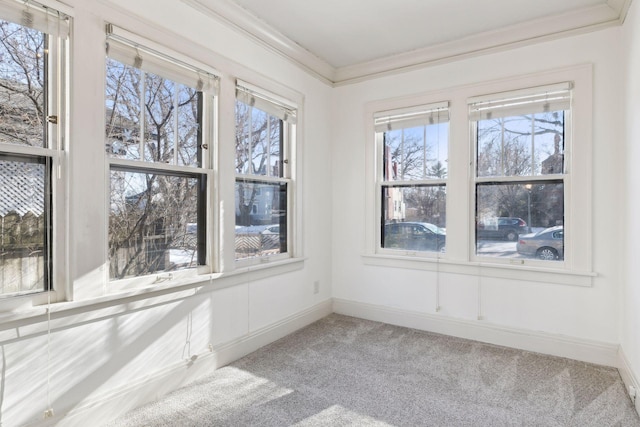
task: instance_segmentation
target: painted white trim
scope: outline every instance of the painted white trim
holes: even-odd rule
[[[634,372],[626,356],[622,347],[620,347],[617,353],[618,359],[618,363],[617,367],[620,373],[623,383],[624,383],[628,394],[630,385],[634,387],[636,391],[635,399],[631,398],[635,408],[640,416],[640,382]]]
[[[364,223],[366,232],[364,240],[363,263],[371,265],[441,271],[460,274],[469,274],[510,279],[591,287],[597,274],[593,269],[592,250],[592,233],[576,232],[592,229],[592,191],[581,191],[592,188],[592,157],[593,63],[578,65],[459,86],[422,94],[366,102],[363,118],[365,126],[365,173],[366,181]],[[566,130],[573,141],[580,141],[580,150],[571,150],[569,144],[564,148],[571,169],[565,177],[565,231],[569,237],[565,242],[565,257],[563,261],[549,262],[532,259],[501,259],[497,257],[476,257],[474,222],[469,220],[475,216],[475,188],[471,176],[472,151],[460,147],[475,147],[472,139],[461,132],[451,133],[449,143],[449,169],[459,171],[447,177],[447,192],[451,194],[467,194],[466,202],[462,205],[461,198],[447,198],[447,230],[448,242],[445,254],[440,254],[437,259],[431,254],[412,251],[396,251],[380,248],[380,231],[378,214],[380,210],[381,141],[376,139],[374,116],[378,112],[449,100],[450,129],[464,129],[469,127],[467,100],[482,94],[501,93],[554,84],[560,82],[572,82],[574,87],[570,126]]]
[[[50,310],[52,319],[66,319],[82,313],[104,310],[110,315],[125,312],[133,308],[140,309],[160,303],[165,303],[185,298],[200,292],[211,292],[304,269],[305,258],[289,258],[281,261],[274,261],[254,266],[250,266],[226,273],[217,273],[194,276],[150,286],[134,288],[84,299],[57,302],[49,306],[45,298],[35,299],[33,305],[23,302],[14,311],[0,312],[0,331],[13,328],[22,325],[41,322]],[[72,325],[74,320],[59,320],[65,325]],[[27,298],[16,297],[11,300],[21,301]],[[56,298],[53,292],[52,301]],[[36,301],[42,305],[35,305]],[[47,294],[41,293],[39,297]],[[26,301],[31,302],[31,298]]]
[[[614,367],[618,365],[617,344],[596,341],[542,332],[502,326],[482,321],[474,321],[424,313],[336,298],[333,298],[333,311],[339,314],[442,334],[477,341],[577,360]]]
[[[331,299],[327,299],[307,309],[288,317],[273,324],[248,333],[247,335],[221,345],[215,347],[214,350],[218,366],[224,366],[260,348],[286,336],[300,329],[333,313],[333,305]]]
[[[407,71],[432,65],[442,64],[489,53],[493,53],[542,42],[590,32],[613,26],[620,25],[620,12],[612,10],[609,6],[601,5],[563,14],[539,19],[490,31],[451,41],[351,66],[338,68],[335,73],[334,86],[340,86]]]
[[[525,45],[598,30],[623,23],[632,0],[610,0],[605,4],[588,7],[558,15],[538,19],[474,35],[464,38],[349,66],[335,67],[304,48],[268,24],[234,2],[227,0],[220,0],[214,3],[205,4],[199,0],[181,0],[182,2],[207,16],[230,26],[272,52],[286,59],[318,79],[333,86],[340,86],[436,64],[446,63],[481,54],[506,50]]]
[[[153,401],[170,392],[214,371],[304,327],[327,316],[332,313],[332,300],[326,300],[322,302],[272,324],[254,331],[224,344],[216,346],[190,358],[149,375],[134,380],[125,386],[111,390],[107,393],[89,398],[66,411],[61,411],[51,418],[31,424],[30,426],[54,426],[62,427],[95,425],[96,421],[107,422],[139,406]]]
[[[587,287],[593,286],[593,279],[599,275],[594,272],[571,271],[558,268],[538,267],[522,264],[520,259],[514,259],[514,264],[501,264],[488,262],[466,261],[459,261],[433,257],[419,256],[415,252],[403,252],[398,255],[386,254],[361,254],[364,265],[430,271],[436,271],[442,274],[450,273],[486,277],[503,278],[520,281],[528,281]]]
[[[226,24],[237,31],[253,40],[266,49],[286,59],[323,82],[331,84],[334,78],[335,68],[299,45],[275,29],[256,17],[234,2],[226,0],[222,0],[206,5],[198,0],[180,0],[185,4],[209,17]],[[211,7],[215,5],[215,9]]]

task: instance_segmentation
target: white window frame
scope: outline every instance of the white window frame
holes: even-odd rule
[[[471,148],[473,155],[472,169],[470,174],[472,178],[472,204],[474,222],[473,233],[476,234],[475,221],[477,217],[477,188],[478,184],[494,183],[499,184],[533,184],[548,181],[560,181],[563,185],[564,196],[563,201],[564,219],[563,224],[566,230],[571,230],[571,226],[566,219],[572,219],[571,207],[567,202],[571,179],[571,155],[573,142],[572,133],[573,128],[571,99],[573,91],[573,82],[560,82],[555,84],[536,87],[523,88],[513,91],[484,95],[468,99],[469,110],[469,121]],[[483,177],[477,175],[478,165],[478,121],[491,117],[489,110],[494,111],[499,108],[499,116],[510,117],[527,114],[542,112],[541,108],[549,111],[564,110],[563,173],[544,175],[501,175]],[[571,254],[566,251],[562,260],[544,261],[533,258],[508,258],[484,256],[476,252],[476,239],[471,240],[470,259],[477,262],[516,265],[526,265],[553,268],[564,268],[564,263],[571,261]],[[511,101],[511,105],[504,106],[504,99],[514,100],[521,97],[522,101]],[[532,226],[527,221],[527,227]]]
[[[398,109],[375,112],[373,116],[375,131],[376,169],[376,211],[381,213],[383,209],[382,192],[383,188],[424,187],[444,187],[447,192],[447,178],[437,179],[407,179],[389,180],[384,177],[384,132],[388,130],[403,129],[431,124],[449,123],[449,101],[443,101]],[[380,217],[379,225],[376,229],[376,253],[392,255],[410,256],[430,258],[438,258],[447,256],[436,251],[422,251],[386,248],[382,246],[382,226]],[[447,138],[447,149],[449,144],[449,139]],[[425,138],[424,144],[428,144]]]
[[[234,251],[234,270],[241,270],[255,265],[259,265],[292,259],[300,257],[300,233],[298,223],[299,214],[298,175],[296,158],[300,111],[300,103],[291,100],[254,84],[238,79],[236,83],[236,100],[247,101],[260,110],[280,119],[283,123],[282,176],[278,177],[247,173],[235,173],[234,186],[234,207],[235,205],[235,185],[239,180],[261,184],[285,184],[287,188],[287,237],[287,252],[277,254],[235,259],[235,243],[230,247],[223,248],[223,251]],[[235,120],[234,122],[234,135],[235,133]]]
[[[23,12],[30,15],[31,21],[28,26],[49,36],[48,52],[47,101],[47,139],[42,147],[33,147],[14,144],[0,144],[0,150],[3,154],[21,156],[35,159],[44,158],[48,164],[46,173],[50,173],[49,184],[51,193],[49,214],[46,227],[50,229],[45,239],[49,255],[46,261],[49,265],[49,270],[45,269],[49,286],[42,291],[24,292],[0,295],[0,310],[13,310],[25,306],[33,306],[53,302],[64,301],[66,297],[69,269],[67,256],[68,234],[65,230],[67,222],[68,200],[66,193],[68,185],[67,174],[67,166],[69,131],[68,111],[69,45],[71,18],[67,10],[58,10],[31,0],[27,5],[16,2],[0,2],[0,18],[25,26]]]
[[[364,121],[365,127],[366,183],[363,263],[370,265],[499,278],[514,280],[581,286],[591,286],[597,273],[592,270],[592,130],[593,64],[584,64],[575,66],[449,88],[418,95],[368,102],[365,107]],[[570,133],[575,146],[565,146],[565,154],[569,167],[565,184],[565,246],[566,258],[562,263],[523,263],[519,260],[505,263],[495,262],[490,258],[475,259],[475,188],[474,155],[467,103],[469,99],[485,94],[506,92],[554,84],[560,82],[571,82],[573,86]],[[374,116],[377,112],[442,101],[450,100],[450,133],[447,196],[447,236],[446,257],[433,259],[406,254],[387,254],[379,252],[379,213],[377,183],[378,150],[376,149]]]
[[[204,275],[216,272],[218,251],[214,243],[217,241],[215,224],[218,220],[215,205],[215,196],[212,192],[216,179],[214,163],[217,146],[217,128],[215,120],[217,116],[219,84],[219,72],[203,64],[111,24],[107,24],[107,57],[130,66],[152,73],[174,82],[201,89],[202,93],[202,158],[200,167],[175,164],[168,164],[139,160],[118,159],[105,152],[106,164],[106,185],[111,186],[110,172],[114,167],[137,173],[162,172],[170,176],[199,175],[206,180],[205,200],[203,200],[206,212],[204,222],[206,229],[205,241],[206,249],[206,260],[204,265],[168,273],[160,272],[110,281],[108,267],[105,272],[105,283],[110,292],[125,291],[141,287],[156,286],[175,286],[194,281],[199,281],[209,279]],[[109,218],[110,192],[107,188],[106,195],[107,200],[105,217]],[[142,68],[140,66],[138,56],[142,56]]]

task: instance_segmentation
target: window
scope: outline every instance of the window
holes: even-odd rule
[[[379,159],[378,172],[381,216],[380,227],[380,248],[407,251],[444,252],[446,245],[446,182],[447,178],[449,115],[447,102],[414,108],[376,113],[374,117],[377,144],[379,148]]]
[[[64,81],[64,63],[69,31],[69,18],[62,14],[34,3],[30,2],[21,9],[4,4],[0,5],[0,137],[0,295],[5,296],[40,292],[54,289],[54,278],[64,270],[54,268],[54,257],[61,264],[64,240],[55,225],[63,222],[62,202],[63,194],[64,111],[65,105],[64,90],[60,82]]]
[[[561,261],[564,257],[564,245],[556,239],[564,233],[555,233],[555,240],[545,231],[551,228],[562,231],[565,223],[565,147],[568,137],[571,91],[568,83],[470,99],[469,103],[475,150],[475,184],[476,256],[506,258],[536,258],[548,261]]]
[[[106,66],[106,123],[105,144],[110,166],[109,263],[109,278],[113,280],[155,275],[155,281],[173,277],[167,274],[182,270],[192,270],[207,263],[207,196],[210,179],[210,140],[212,111],[217,79],[214,75],[144,47],[122,36],[123,30],[108,25],[108,42]]]
[[[593,70],[591,64],[577,66],[473,84],[407,97],[372,101],[365,106],[368,121],[365,170],[367,177],[364,263],[421,270],[583,286],[590,286],[595,275],[592,269],[592,197],[593,189],[592,150]],[[445,255],[424,236],[430,236],[426,230],[400,224],[431,223],[445,240]],[[420,197],[433,204],[412,202]],[[429,139],[430,134],[439,134],[438,138]]]
[[[235,116],[236,123],[235,156],[236,179],[235,184],[235,223],[236,227],[235,254],[236,261],[268,256],[274,257],[290,256],[290,236],[293,156],[291,154],[296,123],[296,107],[245,83],[238,82],[236,93]]]

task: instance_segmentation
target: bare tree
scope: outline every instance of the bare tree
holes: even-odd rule
[[[564,133],[564,114],[560,111],[492,119],[479,122],[478,135],[477,174],[481,177],[492,177],[535,176],[562,172],[563,154],[562,140]],[[536,222],[553,222],[542,218],[552,211],[552,215],[562,217],[563,208],[561,203],[554,207],[544,201],[546,192],[551,191],[556,194],[555,184],[536,184],[530,189],[525,188],[524,183],[516,184],[498,184],[479,185],[477,199],[477,212],[480,217],[489,216],[527,217],[529,209]]]
[[[236,101],[236,135],[235,139],[236,155],[236,172],[239,174],[277,177],[281,176],[282,161],[281,154],[282,147],[283,127],[282,120],[241,101]],[[237,180],[236,189],[238,200],[238,213],[235,224],[246,226],[252,225],[251,213],[259,191],[264,185],[248,180]]]
[[[6,21],[0,19],[0,142],[15,143],[33,146],[43,146],[44,142],[45,92],[46,36],[39,31]]]
[[[109,228],[110,274],[112,279],[180,268],[168,259],[170,249],[180,249],[190,254],[191,259],[184,263],[189,267],[196,259],[196,236],[188,233],[188,223],[197,223],[198,190],[201,184],[197,176],[184,176],[145,170],[141,161],[141,169],[111,167],[111,210]],[[198,143],[200,94],[197,90],[109,59],[107,68],[106,105],[107,120],[106,135],[106,150],[114,157],[164,164],[180,164],[193,166],[198,164]]]
[[[47,170],[45,156],[29,155],[14,156],[10,148],[7,153],[0,153],[0,196],[3,200],[0,216],[1,227],[0,240],[0,293],[41,290],[47,287],[46,249],[45,238],[49,232],[46,224]],[[46,76],[48,56],[47,49],[47,36],[40,31],[0,19],[0,142],[11,145],[31,146],[48,148],[45,123],[46,109]]]

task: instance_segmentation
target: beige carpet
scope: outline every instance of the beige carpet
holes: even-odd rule
[[[157,426],[524,426],[598,426],[640,426],[639,420],[616,369],[388,325],[334,314],[270,345],[159,401],[139,408],[108,425],[114,427]]]

